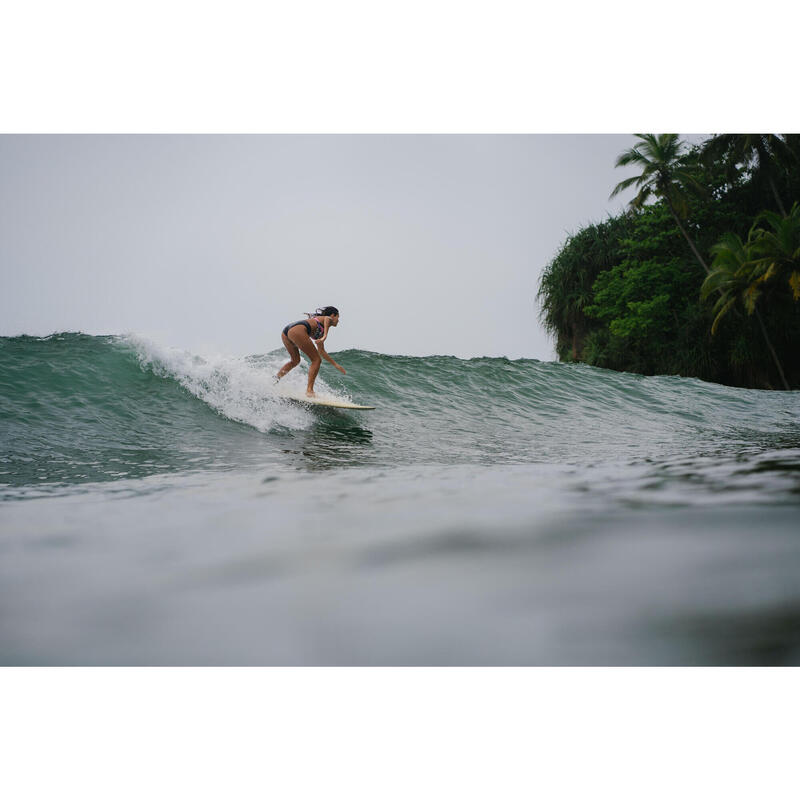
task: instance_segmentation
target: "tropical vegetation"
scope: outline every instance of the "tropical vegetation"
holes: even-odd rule
[[[693,147],[674,134],[639,134],[634,146],[620,155],[616,166],[635,166],[638,173],[613,187],[612,197],[632,187],[638,191],[624,213],[584,227],[570,235],[542,273],[538,297],[541,322],[554,338],[559,359],[645,374],[675,374],[752,388],[800,389],[800,136],[789,134],[718,134]]]

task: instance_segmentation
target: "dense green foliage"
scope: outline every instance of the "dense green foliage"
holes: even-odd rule
[[[761,388],[800,388],[800,209],[792,204],[800,195],[800,148],[797,136],[752,135],[711,137],[703,146],[686,151],[672,134],[640,135],[638,145],[620,156],[617,164],[641,166],[641,174],[620,184],[614,192],[633,184],[640,190],[628,213],[585,227],[569,237],[543,273],[538,295],[543,325],[554,337],[559,358],[615,369],[650,374],[676,374],[729,384]],[[657,202],[644,204],[651,195]]]

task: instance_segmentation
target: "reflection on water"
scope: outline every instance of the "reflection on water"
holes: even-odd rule
[[[226,429],[224,437],[217,436],[215,428],[186,430],[169,438],[162,436],[163,444],[149,443],[145,446],[138,442],[136,432],[131,433],[130,441],[110,435],[78,438],[73,441],[44,446],[21,453],[20,448],[0,454],[0,499],[12,499],[23,494],[13,490],[26,487],[45,492],[71,488],[78,490],[84,484],[140,478],[165,474],[175,474],[204,470],[224,471],[245,466],[258,466],[273,457],[272,450],[266,444],[266,436],[247,426],[225,420],[215,420]]]
[[[373,433],[346,414],[325,410],[310,429],[291,433],[292,447],[282,447],[283,454],[294,458],[288,459],[295,469],[305,469],[314,472],[346,467],[356,467],[370,464],[374,458],[372,451]]]
[[[800,605],[795,601],[788,605],[776,605],[761,609],[731,610],[714,613],[700,611],[659,625],[662,635],[682,640],[687,652],[702,654],[702,662],[709,665],[728,666],[786,666],[797,665],[800,661]]]
[[[760,450],[800,449],[800,423],[790,422],[779,426],[772,430],[764,431],[732,426],[726,429],[723,440],[718,448],[708,448],[717,454],[729,454],[739,446],[747,452],[754,452]]]

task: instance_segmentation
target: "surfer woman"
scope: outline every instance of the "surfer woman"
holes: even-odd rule
[[[311,362],[308,374],[307,396],[314,397],[313,387],[321,365],[321,357],[323,357],[345,375],[345,369],[336,363],[326,351],[323,344],[328,334],[330,326],[336,327],[339,322],[339,312],[334,306],[327,306],[316,310],[315,315],[307,314],[308,319],[289,324],[282,330],[282,341],[292,359],[280,369],[276,377],[279,380],[292,369],[300,363],[300,349],[304,352]]]

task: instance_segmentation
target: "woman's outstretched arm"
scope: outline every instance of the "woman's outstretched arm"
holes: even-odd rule
[[[335,367],[344,374],[346,374],[345,369],[336,363],[332,357],[327,353],[323,345],[323,340],[321,339],[315,343],[321,356]]]

